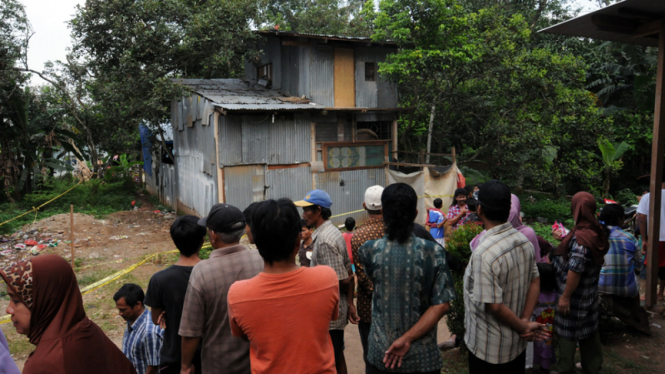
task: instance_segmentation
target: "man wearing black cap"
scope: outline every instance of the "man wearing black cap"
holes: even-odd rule
[[[192,271],[185,299],[179,334],[182,338],[182,373],[194,373],[192,359],[201,340],[202,344],[201,360],[203,373],[250,374],[249,343],[241,339],[232,336],[228,316],[227,294],[230,287],[235,281],[253,278],[263,270],[263,260],[257,251],[249,250],[238,243],[245,231],[246,221],[242,212],[236,207],[226,204],[214,204],[207,217],[202,218],[198,223],[207,228],[210,241],[213,249],[208,260],[198,263]]]
[[[473,253],[464,275],[464,299],[466,314],[465,322],[466,332],[464,339],[469,350],[469,374],[516,373],[525,373],[525,364],[527,338],[541,340],[548,337],[545,325],[529,321],[537,302],[540,290],[539,274],[535,261],[533,247],[527,238],[512,227],[507,221],[511,206],[511,196],[509,188],[501,182],[494,180],[484,184],[479,192],[477,212],[487,231],[480,239],[479,244]]]

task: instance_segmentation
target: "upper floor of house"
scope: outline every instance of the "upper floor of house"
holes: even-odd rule
[[[392,109],[397,108],[397,89],[395,84],[381,77],[378,72],[378,63],[384,62],[389,54],[397,51],[397,44],[389,42],[381,43],[372,42],[369,38],[319,35],[272,31],[258,31],[262,38],[258,47],[262,52],[261,56],[251,61],[245,61],[245,78],[251,81],[293,97],[304,97],[327,108],[357,108]]]

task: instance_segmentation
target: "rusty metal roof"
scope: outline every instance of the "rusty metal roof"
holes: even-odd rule
[[[311,102],[307,100],[286,96],[277,91],[265,88],[265,87],[247,82],[240,79],[173,79],[172,81],[185,87],[189,90],[210,100],[213,106],[232,111],[261,111],[265,110],[274,111],[290,111],[313,110],[322,110],[326,108],[323,105]]]
[[[558,24],[539,31],[540,32],[590,38],[632,44],[657,47],[659,31],[665,21],[665,1],[655,0],[624,0],[601,9]]]
[[[397,43],[393,41],[373,41],[368,37],[353,36],[335,35],[318,34],[308,33],[301,33],[290,31],[266,30],[261,30],[256,32],[260,34],[272,35],[280,37],[299,37],[315,39],[321,39],[336,40],[354,42],[372,43],[384,45],[392,45],[397,46]]]

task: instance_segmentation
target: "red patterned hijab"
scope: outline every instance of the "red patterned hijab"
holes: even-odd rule
[[[563,255],[565,260],[570,250],[570,242],[574,236],[579,244],[590,250],[593,258],[597,264],[602,266],[604,262],[604,257],[609,249],[609,245],[608,236],[603,227],[598,221],[595,216],[596,204],[594,197],[590,193],[584,192],[579,192],[573,196],[571,207],[573,218],[575,222],[575,226],[556,248],[554,256]]]
[[[59,255],[41,255],[34,258],[16,263],[0,270],[0,275],[12,290],[31,311],[29,339],[36,347],[25,364],[23,374],[41,373],[46,374],[78,374],[91,373],[100,374],[127,373],[136,374],[135,370],[127,358],[106,336],[101,329],[88,318],[83,307],[82,298],[75,275],[70,265]]]

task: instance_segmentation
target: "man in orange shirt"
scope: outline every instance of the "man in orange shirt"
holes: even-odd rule
[[[296,206],[288,199],[265,201],[252,212],[251,229],[255,243],[264,262],[264,270],[254,278],[233,283],[228,293],[229,317],[232,335],[250,341],[250,361],[253,374],[336,373],[333,345],[328,331],[330,322],[339,318],[339,283],[335,271],[327,266],[297,267],[295,259],[300,247],[301,222]]]

